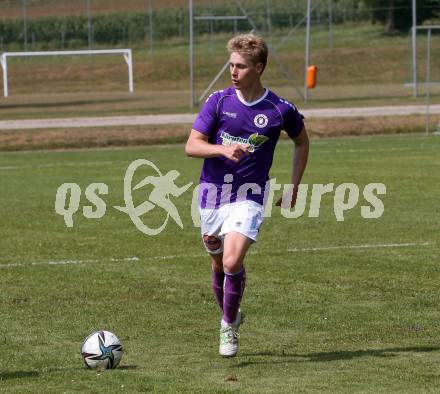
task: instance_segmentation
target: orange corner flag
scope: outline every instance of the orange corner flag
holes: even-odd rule
[[[307,69],[307,88],[311,89],[315,88],[316,84],[317,76],[317,69],[318,69],[316,65],[310,65]]]

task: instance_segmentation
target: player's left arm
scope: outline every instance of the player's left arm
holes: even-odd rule
[[[287,208],[291,208],[295,206],[298,191],[298,187],[300,183],[306,167],[308,158],[309,150],[309,139],[305,127],[304,127],[298,136],[293,139],[295,145],[293,163],[291,183],[294,185],[292,194],[290,200],[290,204],[286,201],[283,207]],[[282,197],[277,201],[276,205],[281,207]],[[290,196],[286,196],[287,200]]]

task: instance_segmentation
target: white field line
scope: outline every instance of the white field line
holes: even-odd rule
[[[21,267],[38,266],[42,266],[46,265],[50,266],[69,265],[79,265],[87,263],[93,263],[98,262],[103,260],[95,259],[89,259],[85,260],[61,260],[57,261],[35,262],[29,264],[17,263],[0,264],[0,268],[10,268]],[[129,257],[127,258],[113,259],[108,260],[114,262],[133,261],[137,261],[140,259],[137,257]]]
[[[351,245],[330,246],[322,247],[300,248],[290,248],[286,250],[289,252],[303,252],[324,251],[345,249],[359,249],[382,248],[390,248],[409,247],[428,246],[434,244],[431,242],[424,242],[422,243],[407,243],[375,244]]]
[[[194,257],[196,258],[205,256],[208,254],[204,254],[200,253],[199,254],[185,255],[173,255],[157,256],[147,257],[144,259],[149,260],[171,260],[181,258],[189,258]]]
[[[433,242],[424,242],[420,243],[401,243],[379,244],[349,245],[317,247],[301,248],[288,248],[286,252],[303,252],[326,251],[342,249],[357,249],[380,248],[416,247],[433,245]],[[0,264],[0,268],[13,268],[18,267],[41,266],[79,265],[90,263],[95,263],[103,261],[102,259],[89,259],[87,260],[62,260],[56,261],[36,262],[28,264],[18,263],[14,263]],[[108,261],[115,262],[137,262],[143,260],[147,261],[152,260],[171,260],[185,258],[192,258],[207,257],[207,254],[203,253],[198,254],[184,255],[172,255],[154,256],[143,258],[136,257],[118,258],[112,258]],[[258,254],[258,251],[249,251],[249,254]]]

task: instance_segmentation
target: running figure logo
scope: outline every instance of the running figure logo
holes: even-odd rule
[[[128,214],[136,228],[147,235],[158,235],[166,226],[170,217],[174,220],[179,227],[183,229],[183,224],[178,211],[174,203],[170,200],[170,196],[178,197],[184,193],[193,183],[191,182],[179,188],[174,182],[181,174],[176,170],[170,170],[167,174],[163,175],[155,164],[148,160],[143,159],[139,159],[132,162],[127,169],[124,179],[124,195],[125,207],[115,206],[116,209]],[[142,221],[140,217],[157,207],[161,208],[167,212],[166,218],[162,225],[156,228],[150,228]],[[135,207],[133,201],[132,191],[140,189],[147,185],[152,185],[153,189],[148,196],[148,200]],[[156,172],[157,176],[147,176],[132,188],[133,177],[137,169],[144,165],[148,166]]]

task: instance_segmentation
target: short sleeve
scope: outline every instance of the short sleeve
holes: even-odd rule
[[[209,96],[199,113],[194,123],[192,128],[205,135],[210,136],[215,129],[217,124],[218,119],[217,112],[217,107],[219,96],[216,92]]]
[[[288,108],[285,114],[283,119],[284,123],[283,124],[283,128],[291,138],[295,138],[299,136],[304,127],[304,123],[303,121],[304,117],[292,104],[288,103]]]

